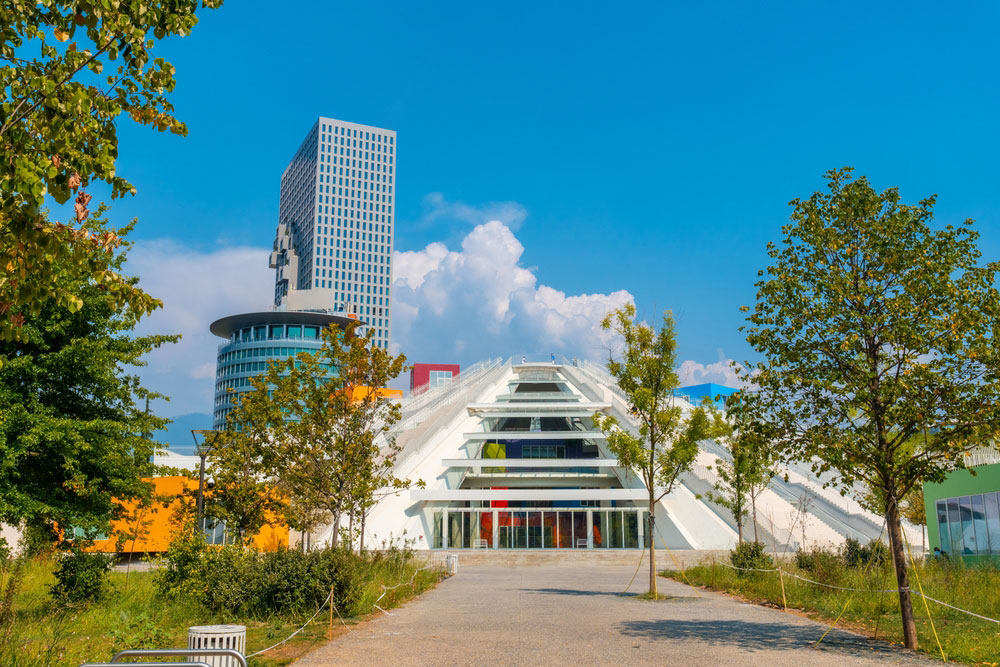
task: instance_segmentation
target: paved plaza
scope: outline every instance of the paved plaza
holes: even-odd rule
[[[635,593],[645,591],[647,573],[640,570],[630,594],[621,594],[635,571],[634,566],[567,563],[517,567],[478,564],[461,568],[459,574],[401,608],[357,626],[347,634],[319,648],[295,663],[297,667],[324,665],[592,665],[635,664],[811,666],[929,665],[932,661],[845,631],[833,630],[817,650],[811,647],[827,626],[782,611],[746,604],[722,595],[698,590],[660,577],[660,592],[673,596],[668,601],[637,600]]]

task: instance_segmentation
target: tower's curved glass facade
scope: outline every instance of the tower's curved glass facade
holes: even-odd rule
[[[269,311],[228,316],[212,322],[210,332],[226,340],[218,346],[213,415],[213,429],[220,430],[225,427],[227,415],[232,408],[232,393],[251,390],[250,378],[264,372],[269,361],[286,359],[302,351],[315,351],[322,346],[321,330],[332,324],[342,328],[354,318],[305,311]]]

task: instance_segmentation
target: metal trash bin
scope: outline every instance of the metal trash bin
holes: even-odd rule
[[[459,558],[457,554],[450,554],[446,556],[446,571],[449,576],[457,575],[458,571],[459,562]]]
[[[188,636],[188,649],[233,649],[245,655],[246,633],[246,627],[242,625],[209,625],[189,627]],[[236,659],[230,656],[190,656],[188,662],[200,661],[209,663],[213,667],[239,667]]]

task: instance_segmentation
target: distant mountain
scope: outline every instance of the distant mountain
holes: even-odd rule
[[[166,429],[154,432],[153,439],[169,446],[170,450],[182,454],[195,454],[195,444],[190,430],[194,429],[211,429],[213,421],[212,415],[205,413],[192,413],[176,416]]]

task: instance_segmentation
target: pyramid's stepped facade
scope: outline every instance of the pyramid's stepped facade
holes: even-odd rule
[[[382,498],[365,522],[366,546],[405,541],[418,550],[511,550],[522,549],[605,550],[642,548],[651,538],[659,548],[695,550],[731,549],[738,538],[733,514],[707,498],[714,484],[716,461],[730,457],[723,443],[704,441],[695,464],[673,491],[656,504],[653,536],[647,535],[648,494],[640,478],[618,466],[603,434],[593,427],[591,416],[597,411],[613,415],[627,428],[635,428],[623,394],[600,366],[590,363],[517,363],[493,358],[466,369],[454,382],[403,402],[404,413],[393,433],[402,450],[396,465],[395,475],[425,484]],[[837,491],[823,486],[832,476],[817,477],[807,465],[795,465],[781,471],[757,500],[757,537],[769,547],[781,551],[814,545],[837,546],[850,536],[863,542],[882,536],[882,520]],[[911,543],[922,541],[918,527],[906,526]],[[677,403],[685,414],[694,407],[680,396]],[[328,527],[312,543],[326,542],[332,533]],[[745,536],[753,537],[750,521],[744,526]]]

